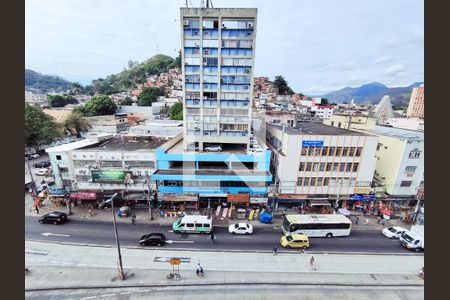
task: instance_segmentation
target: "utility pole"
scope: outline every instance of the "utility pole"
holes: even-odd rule
[[[26,161],[29,173],[32,183],[32,190],[34,194],[34,199],[37,195],[36,184],[32,175],[32,173],[28,158],[27,157]]]
[[[113,219],[115,234],[116,243],[118,252],[118,265],[119,263],[118,270],[118,277],[122,280],[124,280],[125,279],[123,271],[122,259],[120,250],[120,246],[118,234],[116,219],[114,208],[114,199],[117,195],[119,193],[115,193],[111,198],[111,203]]]
[[[151,196],[151,189],[149,180],[148,179],[146,180],[148,193],[147,199],[148,197],[149,207],[150,219],[152,222],[153,218],[152,201]]]
[[[66,191],[63,178],[62,177],[60,166],[61,165],[57,164],[58,172],[62,185],[62,188],[65,193]],[[73,214],[71,210],[70,204],[70,200],[66,198],[66,204],[68,211],[68,215],[72,215]]]

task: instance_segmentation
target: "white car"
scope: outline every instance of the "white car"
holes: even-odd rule
[[[41,170],[37,170],[35,173],[35,175],[40,176],[45,176],[48,172],[48,170],[46,169],[39,169]]]
[[[392,227],[384,228],[382,231],[383,235],[384,235],[389,238],[394,239],[399,238],[401,234],[402,234],[408,230],[404,228],[396,226]]]
[[[219,145],[210,145],[206,147],[205,147],[204,151],[209,152],[220,152],[222,151],[222,147]]]
[[[251,234],[253,233],[253,229],[252,225],[245,223],[236,223],[238,224],[234,224],[230,225],[228,231],[232,234],[244,234],[246,235]]]

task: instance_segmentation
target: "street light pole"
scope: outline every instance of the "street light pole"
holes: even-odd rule
[[[57,164],[58,172],[61,182],[63,191],[66,192],[65,186],[64,183],[61,172],[60,166],[61,165]],[[66,204],[68,211],[68,215],[72,215],[71,206],[70,208],[70,203],[69,199],[66,200]]]
[[[116,243],[118,252],[118,264],[119,262],[118,271],[118,275],[121,280],[123,280],[125,279],[123,271],[122,259],[120,250],[120,246],[118,234],[116,219],[114,209],[114,199],[117,195],[119,193],[115,193],[112,197],[111,199],[111,203],[113,219],[115,234]]]
[[[32,190],[34,194],[34,195],[33,199],[38,196],[37,195],[36,184],[32,175],[32,173],[28,158],[27,157],[26,161],[28,169],[32,183]]]
[[[152,221],[154,219],[153,216],[152,204],[151,201],[152,203],[151,194],[151,189],[149,180],[148,179],[146,180],[148,193],[147,199],[148,197],[149,206],[150,220]]]

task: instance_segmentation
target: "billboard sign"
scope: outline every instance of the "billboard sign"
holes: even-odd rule
[[[70,198],[75,199],[96,199],[96,193],[94,192],[73,192],[71,193],[70,194]]]
[[[127,181],[132,178],[131,177],[132,173],[131,171],[109,170],[92,170],[91,172],[92,176],[92,180],[94,183],[97,182],[123,182]]]
[[[315,140],[304,140],[306,141],[302,141],[302,147],[323,147],[324,142],[323,141]]]
[[[375,200],[375,195],[373,194],[351,194],[350,196],[350,200]]]

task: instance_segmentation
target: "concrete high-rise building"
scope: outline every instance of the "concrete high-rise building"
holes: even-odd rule
[[[257,8],[181,8],[181,28],[183,87],[183,115],[185,120],[183,146],[185,151],[197,147],[202,150],[205,144],[220,144],[225,148],[227,144],[240,145],[248,149],[250,140],[251,114],[251,104],[253,85]]]
[[[424,87],[422,84],[422,86],[414,88],[413,88],[410,100],[407,111],[407,117],[410,118],[417,118],[424,119]]]

